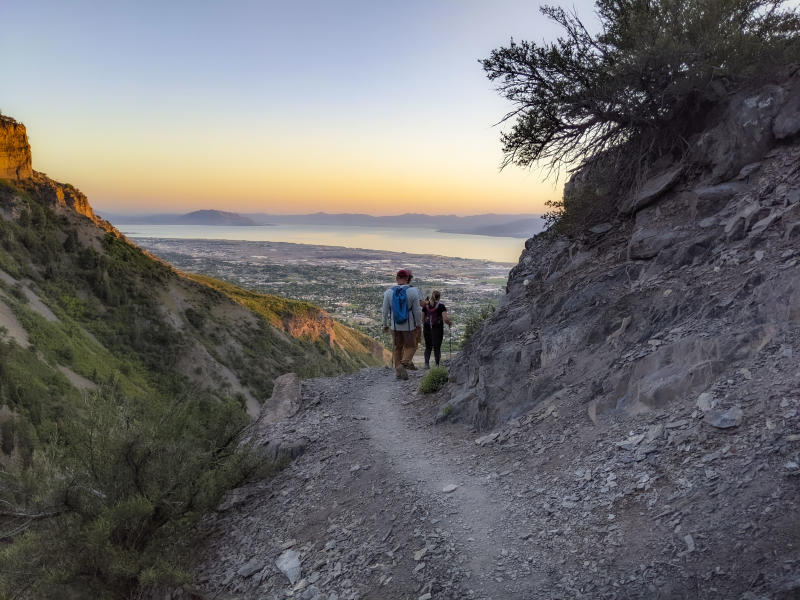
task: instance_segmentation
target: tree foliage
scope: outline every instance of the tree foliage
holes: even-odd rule
[[[680,150],[680,144],[708,107],[742,86],[775,73],[776,69],[800,60],[799,22],[796,10],[784,8],[784,0],[596,0],[599,33],[593,34],[576,14],[551,6],[541,8],[543,13],[562,27],[564,34],[553,43],[541,44],[512,40],[508,46],[493,50],[488,58],[481,61],[488,78],[497,84],[498,92],[512,102],[513,108],[500,122],[512,121],[510,130],[502,134],[504,165],[529,166],[540,160],[555,170],[564,165],[576,170],[605,157],[609,168],[631,165],[637,157],[642,164],[664,153]]]

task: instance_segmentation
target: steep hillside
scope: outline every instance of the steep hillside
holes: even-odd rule
[[[605,557],[617,566],[638,564],[653,577],[660,597],[738,597],[750,587],[783,597],[778,591],[799,589],[786,579],[798,566],[798,486],[800,471],[800,249],[800,78],[796,75],[786,82],[738,94],[714,111],[703,132],[688,142],[690,151],[681,163],[661,164],[633,195],[616,198],[617,218],[568,237],[548,233],[531,238],[509,278],[506,296],[499,310],[484,322],[452,366],[450,390],[438,416],[496,431],[478,440],[480,444],[526,447],[543,458],[539,468],[550,473],[546,491],[559,507],[541,525],[559,532],[558,544],[587,553],[602,540],[578,525],[599,499],[635,553],[609,549]],[[585,173],[576,174],[564,196],[573,193]],[[649,593],[637,583],[628,597]],[[576,568],[568,577],[585,579]]]
[[[85,196],[71,185],[58,183],[37,172],[24,172],[31,154],[21,125],[4,119],[0,125],[0,156],[14,169],[11,177],[0,180],[0,525],[0,597],[127,597],[142,585],[179,584],[188,578],[179,558],[191,539],[191,526],[230,487],[257,471],[267,475],[274,466],[239,445],[248,419],[270,395],[275,377],[293,371],[302,377],[337,374],[383,363],[384,349],[375,341],[334,321],[327,313],[307,303],[252,293],[215,280],[185,276],[131,244],[109,224],[95,215]]]
[[[71,328],[92,339],[98,356],[106,351],[134,362],[143,375],[155,382],[183,377],[183,385],[200,386],[216,393],[237,395],[251,404],[251,413],[271,391],[271,381],[279,374],[293,370],[304,376],[333,374],[380,362],[383,350],[372,340],[333,321],[327,314],[306,303],[246,292],[220,282],[184,276],[128,243],[115,229],[95,216],[85,197],[72,186],[59,184],[37,173],[33,177],[12,183],[7,180],[0,189],[3,245],[0,261],[4,280],[7,323],[29,319],[23,327],[30,338],[36,325],[55,330]],[[92,351],[82,350],[71,360],[61,359],[59,364],[91,380],[95,369]],[[42,305],[52,318],[38,314],[28,297]],[[44,337],[51,341],[56,334],[49,331]],[[14,288],[23,292],[17,299]]]
[[[755,367],[769,352],[789,352],[800,318],[800,271],[797,267],[800,226],[800,185],[798,133],[800,129],[800,77],[781,86],[773,85],[735,97],[716,113],[705,132],[691,141],[693,152],[684,163],[663,166],[631,196],[618,199],[619,216],[616,221],[597,224],[576,238],[543,234],[529,240],[518,264],[511,272],[503,305],[475,336],[453,368],[456,379],[452,403],[456,413],[482,427],[501,423],[549,399],[580,396],[590,404],[592,414],[631,413],[669,407],[672,402],[705,391],[731,378],[741,379],[741,369]]]

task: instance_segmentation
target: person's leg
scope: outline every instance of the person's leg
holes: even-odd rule
[[[394,330],[392,331],[393,339],[393,365],[394,365],[397,377],[401,377],[405,371],[404,367],[402,366],[403,358],[404,342],[405,338],[403,332]]]
[[[442,324],[441,326],[434,328],[432,334],[432,339],[435,361],[436,365],[439,366],[441,358],[441,347],[444,335],[444,327]]]
[[[402,364],[407,368],[416,369],[413,365],[413,358],[417,348],[418,338],[417,340],[418,332],[416,331],[411,331],[409,332],[402,332],[405,334],[403,351],[402,354]]]
[[[425,341],[425,353],[424,355],[426,368],[429,367],[430,356],[433,349],[433,343],[432,338],[431,327],[425,326],[423,330],[424,337]]]

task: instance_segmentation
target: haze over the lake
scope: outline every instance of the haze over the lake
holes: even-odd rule
[[[441,232],[428,228],[409,228],[308,225],[279,225],[270,227],[254,226],[147,225],[130,224],[120,226],[122,232],[133,239],[142,238],[232,240],[282,242],[404,252],[411,254],[426,254],[513,263],[517,261],[524,247],[525,240],[517,238],[474,235]]]
[[[523,213],[542,212],[546,200],[560,198],[560,185],[543,181],[541,172],[510,168],[500,172],[500,128],[493,126],[509,109],[484,75],[478,61],[513,36],[518,39],[553,39],[556,30],[538,11],[538,4],[519,0],[410,2],[225,2],[63,2],[36,0],[3,3],[0,14],[5,25],[0,41],[0,75],[5,83],[1,110],[26,124],[37,168],[54,178],[76,183],[99,211],[182,212],[205,207],[243,212],[358,212],[392,214],[410,212],[472,214],[487,212]],[[571,2],[583,15],[592,13],[590,1]]]

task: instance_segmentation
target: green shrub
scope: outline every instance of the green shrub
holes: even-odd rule
[[[545,203],[550,210],[542,215],[547,232],[562,234],[572,234],[580,232],[598,223],[612,219],[618,212],[617,204],[618,198],[617,190],[612,187],[612,177],[603,166],[604,162],[601,158],[596,165],[575,174],[564,187],[563,198],[559,201],[549,201]],[[609,165],[609,169],[614,169],[613,165]]]
[[[23,303],[28,303],[28,298],[24,291],[23,287],[20,283],[16,283],[9,290],[12,296],[19,301]]]
[[[192,527],[203,514],[217,505],[223,493],[252,472],[256,465],[253,455],[239,449],[240,436],[246,420],[236,401],[224,402],[202,395],[166,402],[131,402],[111,386],[91,395],[84,412],[77,412],[62,420],[55,439],[37,454],[28,467],[13,463],[1,472],[0,501],[17,516],[6,519],[4,530],[12,540],[0,550],[0,597],[15,597],[24,590],[26,597],[100,597],[125,598],[145,584],[182,584],[192,577],[181,567]]]
[[[448,382],[448,374],[446,369],[442,367],[434,367],[420,380],[419,391],[426,394],[437,392]]]
[[[496,311],[494,304],[487,304],[477,312],[471,314],[466,318],[463,336],[463,343],[466,343],[479,328],[484,321]]]

